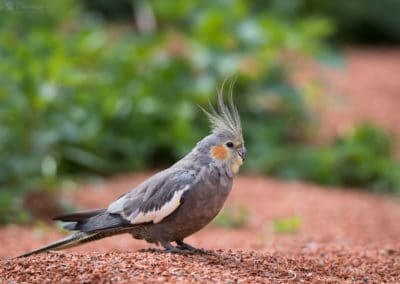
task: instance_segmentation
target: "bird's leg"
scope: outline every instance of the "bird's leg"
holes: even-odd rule
[[[186,243],[181,240],[175,242],[177,243],[177,248],[195,253],[207,253],[208,251],[203,249],[199,249],[192,246]]]

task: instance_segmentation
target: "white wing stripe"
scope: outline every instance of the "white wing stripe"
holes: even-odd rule
[[[139,212],[135,211],[128,218],[132,224],[136,224],[148,222],[158,223],[162,221],[166,217],[172,213],[175,209],[179,207],[181,198],[184,192],[190,188],[189,184],[182,189],[175,192],[171,200],[166,203],[158,210],[155,209],[147,212]]]

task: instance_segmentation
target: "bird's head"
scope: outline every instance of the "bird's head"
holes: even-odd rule
[[[229,89],[229,97],[227,106],[224,102],[223,87],[218,92],[218,112],[211,106],[210,112],[205,111],[212,125],[212,133],[207,140],[207,150],[212,159],[221,163],[225,163],[231,170],[233,174],[237,173],[245,158],[246,154],[246,150],[244,143],[240,118],[238,111],[233,101],[232,88],[232,84]]]

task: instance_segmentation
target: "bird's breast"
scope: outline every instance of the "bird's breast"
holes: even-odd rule
[[[225,171],[215,168],[210,170],[207,175],[203,176],[201,181],[191,190],[185,193],[185,202],[187,201],[189,204],[188,208],[196,208],[196,211],[200,213],[200,215],[205,215],[211,219],[219,212],[232,188],[232,178],[225,174]]]

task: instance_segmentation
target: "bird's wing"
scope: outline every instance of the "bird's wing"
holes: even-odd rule
[[[117,214],[127,221],[131,224],[136,224],[152,222],[153,223],[158,223],[177,209],[181,203],[182,194],[187,191],[193,188],[199,178],[200,173],[193,170],[178,170],[171,168],[157,174],[150,178],[128,193],[122,196],[107,207],[107,212],[111,214]]]

